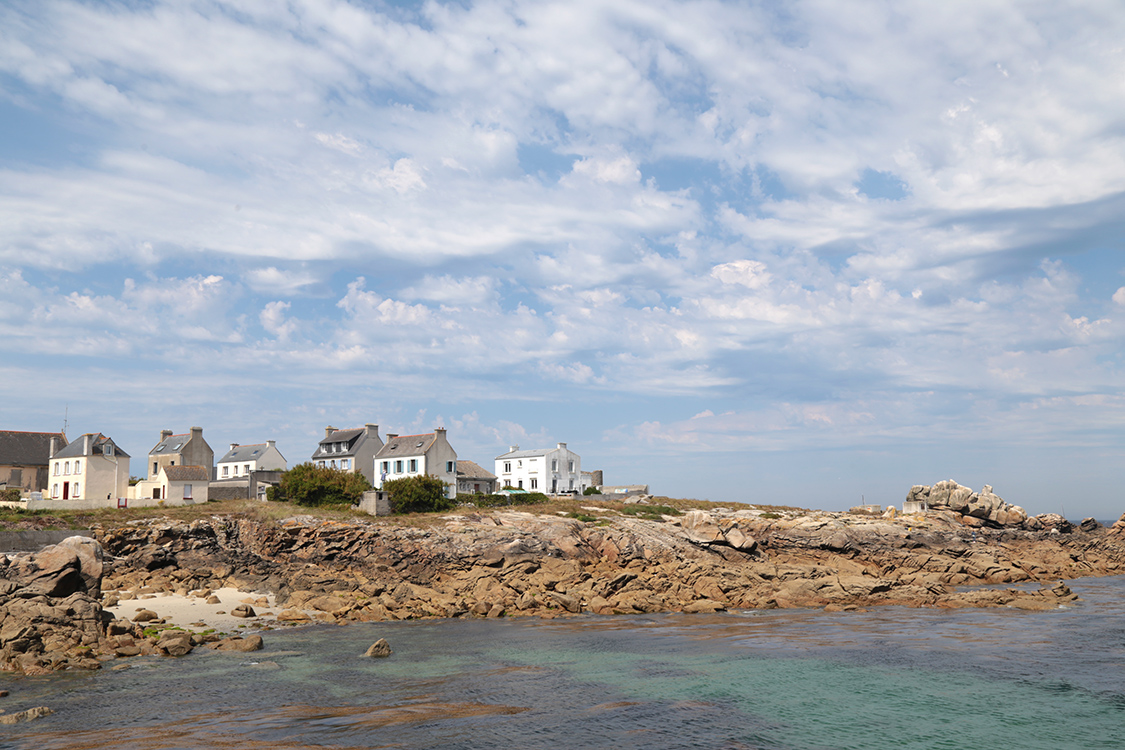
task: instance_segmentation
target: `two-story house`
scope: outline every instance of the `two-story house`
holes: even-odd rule
[[[566,443],[561,442],[553,449],[520,450],[518,445],[511,446],[509,452],[495,458],[495,472],[502,487],[511,487],[550,494],[581,493],[585,490],[579,455],[568,449]]]
[[[99,433],[86,433],[65,446],[51,456],[49,463],[49,501],[45,500],[43,507],[82,509],[117,506],[119,498],[126,498],[128,489],[130,456],[119,448],[112,439]]]
[[[436,428],[432,433],[409,435],[388,434],[387,441],[373,458],[377,477],[373,483],[376,489],[382,489],[385,482],[410,476],[428,474],[439,478],[446,486],[446,496],[452,499],[456,497],[457,487],[457,454],[448,441],[445,428]]]
[[[0,431],[0,489],[18,489],[24,492],[46,492],[48,488],[49,468],[50,457],[69,442],[64,433],[8,431]]]
[[[262,444],[241,445],[236,443],[230,444],[230,450],[217,461],[215,474],[217,480],[224,480],[245,477],[256,471],[287,471],[287,461],[277,448],[274,440],[268,440]]]
[[[374,457],[383,446],[378,425],[369,423],[362,428],[339,430],[331,426],[325,427],[325,435],[312,455],[310,460],[318,467],[335,469],[353,473],[360,473],[367,478],[370,483],[375,484]]]
[[[214,453],[203,437],[203,429],[199,427],[191,427],[188,434],[175,434],[170,430],[161,430],[159,442],[149,451],[147,465],[147,477],[132,488],[132,497],[138,501],[149,500],[163,500],[164,489],[168,486],[166,476],[162,476],[162,469],[179,466],[201,467],[207,472],[208,482],[212,476],[214,461]]]

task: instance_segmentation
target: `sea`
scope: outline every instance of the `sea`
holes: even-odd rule
[[[111,663],[101,671],[33,677],[0,676],[0,687],[11,692],[0,704],[6,713],[44,704],[55,712],[35,721],[0,727],[0,747],[27,750],[83,750],[87,748],[303,750],[307,748],[747,748],[781,750],[912,748],[1000,749],[1125,748],[1125,576],[1070,581],[1083,601],[1052,611],[915,609],[894,607],[835,613],[807,610],[737,611],[709,615],[580,616],[556,619],[452,619],[322,626],[265,632],[266,649],[247,655],[198,650],[183,658],[138,657]],[[368,645],[385,637],[395,653],[383,660],[363,657]]]

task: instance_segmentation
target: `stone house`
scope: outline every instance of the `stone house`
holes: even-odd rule
[[[132,500],[164,500],[162,493],[167,481],[161,474],[162,469],[175,466],[205,467],[210,481],[214,459],[214,453],[203,437],[203,429],[199,427],[191,427],[188,434],[174,434],[169,430],[161,430],[159,442],[149,451],[147,465],[147,477],[132,488]]]
[[[49,465],[51,456],[60,449],[67,446],[68,442],[64,433],[8,431],[0,431],[0,489],[12,488],[27,492],[47,492],[49,485]]]
[[[553,494],[574,493],[580,494],[585,490],[580,456],[567,448],[567,443],[560,442],[552,449],[520,450],[518,445],[511,446],[509,452],[495,458],[495,471],[501,486]]]
[[[161,467],[158,478],[160,485],[159,499],[152,498],[140,499],[135,502],[149,505],[158,503],[169,506],[188,505],[205,503],[209,500],[210,467],[198,466],[170,465]]]
[[[352,473],[360,473],[367,478],[370,483],[375,484],[374,457],[384,445],[379,435],[379,428],[377,424],[368,423],[362,428],[339,430],[331,426],[325,427],[325,436],[320,442],[311,457],[312,464],[322,468],[331,468]]]
[[[243,445],[232,443],[229,451],[217,461],[214,480],[210,489],[211,499],[232,499],[259,498],[264,499],[267,487],[280,484],[282,473],[287,470],[287,461],[277,448],[274,440],[269,440],[262,444]]]
[[[87,509],[103,507],[117,507],[119,498],[126,498],[128,490],[130,456],[116,445],[112,439],[99,433],[86,433],[52,454],[49,464],[49,492],[42,505],[29,503],[28,510],[44,508],[71,509]]]
[[[457,454],[448,441],[445,428],[436,428],[432,433],[409,435],[388,434],[387,441],[374,457],[375,479],[373,483],[376,489],[382,489],[384,482],[411,476],[427,474],[440,478],[446,486],[446,496],[452,499],[456,497],[457,487]]]
[[[457,492],[463,494],[494,494],[497,489],[497,479],[496,475],[488,471],[474,462],[466,460],[456,460]]]

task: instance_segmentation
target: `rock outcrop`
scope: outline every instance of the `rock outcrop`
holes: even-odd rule
[[[691,510],[679,516],[635,516],[606,510],[597,522],[505,510],[437,518],[429,529],[368,520],[345,523],[298,516],[278,523],[218,517],[187,523],[163,519],[95,530],[106,558],[89,541],[21,559],[0,557],[0,668],[25,671],[98,666],[104,660],[147,654],[182,656],[204,643],[222,651],[261,648],[261,636],[230,639],[172,629],[171,623],[110,620],[98,602],[102,589],[107,602],[171,591],[203,598],[224,587],[275,595],[279,625],[446,617],[565,616],[582,613],[714,612],[744,608],[817,607],[834,611],[887,604],[933,607],[1007,607],[1037,610],[1069,605],[1075,597],[1055,584],[1061,579],[1125,573],[1125,534],[1102,528],[1059,531],[1061,524],[1047,518],[1036,530],[989,520],[979,528],[966,527],[964,510],[988,506],[988,520],[1013,512],[983,493],[965,498],[954,483],[937,489],[943,509],[895,518],[819,512],[762,512],[752,508]],[[1050,584],[1041,591],[996,588],[964,590],[966,586],[1023,582]]]
[[[990,485],[985,485],[979,493],[961,485],[953,480],[938,481],[934,486],[916,485],[911,488],[906,498],[906,503],[923,503],[933,510],[948,510],[958,515],[961,522],[968,526],[977,527],[987,524],[998,527],[1017,526],[1024,524],[1028,517],[1023,508],[1005,502],[995,493]]]

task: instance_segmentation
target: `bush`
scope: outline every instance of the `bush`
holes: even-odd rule
[[[457,499],[458,503],[470,503],[480,508],[500,507],[516,505],[529,505],[546,503],[550,500],[545,494],[536,492],[534,493],[517,493],[509,495],[496,494],[492,495],[476,494],[458,494]]]
[[[429,475],[416,475],[385,482],[382,489],[390,494],[391,511],[396,514],[426,512],[438,512],[451,510],[457,502],[446,497],[446,486],[439,478]]]
[[[589,496],[590,495],[598,495],[602,492],[596,487],[591,486],[584,490],[583,495]]]
[[[273,499],[284,499],[305,506],[348,505],[359,503],[364,492],[371,489],[371,485],[362,474],[345,472],[335,469],[316,466],[309,462],[298,465],[282,475],[278,490],[273,495]],[[267,498],[271,497],[267,489]]]
[[[0,501],[9,502],[19,502],[21,498],[21,492],[19,488],[6,488],[0,491]]]

